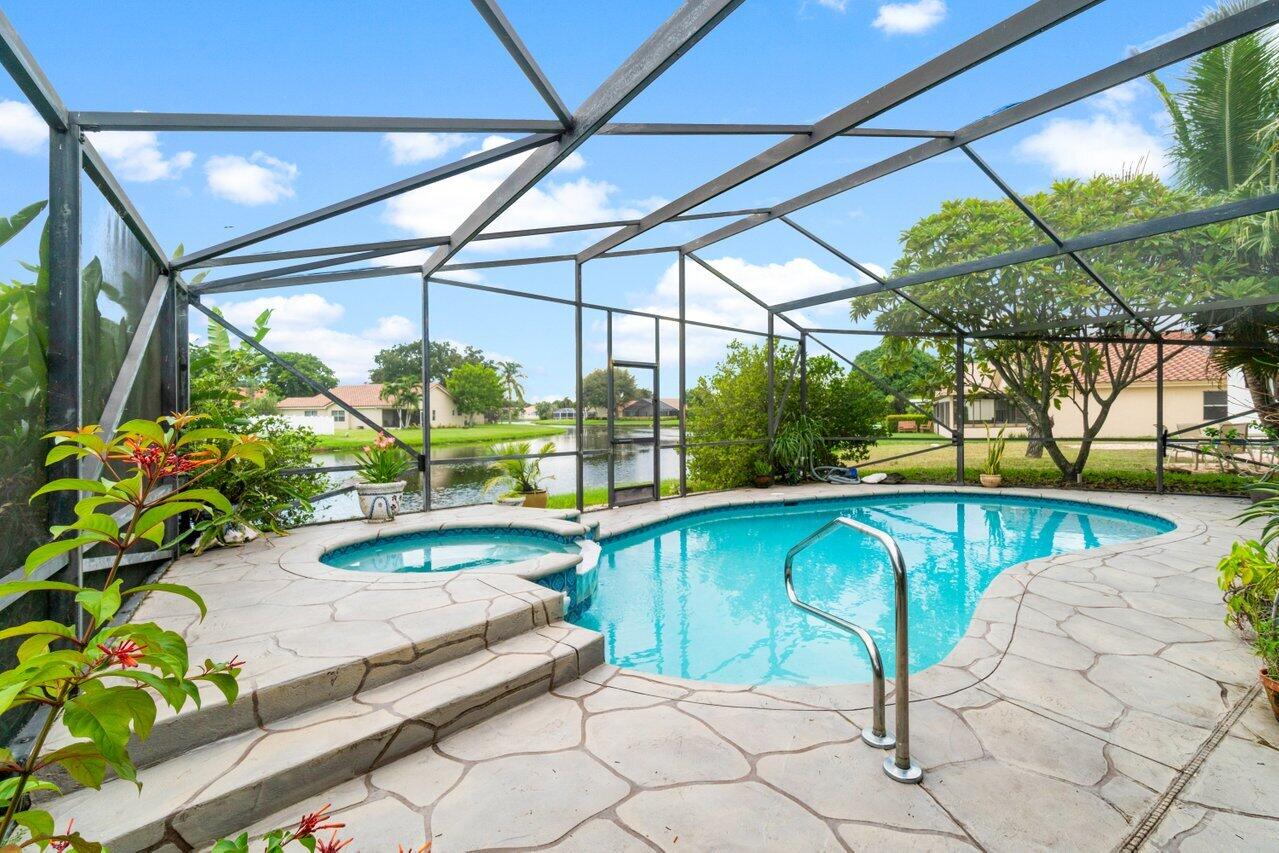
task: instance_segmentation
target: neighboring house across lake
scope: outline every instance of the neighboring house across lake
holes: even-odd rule
[[[1224,417],[1243,408],[1231,404],[1227,375],[1212,362],[1210,347],[1189,346],[1178,349],[1175,343],[1165,344],[1164,381],[1164,425],[1171,431]],[[1100,438],[1154,437],[1156,430],[1156,346],[1146,346],[1139,357],[1137,373],[1142,377],[1123,389],[1113,404],[1099,434]],[[971,391],[966,398],[966,437],[984,438],[988,424],[992,431],[1005,426],[1009,435],[1025,432],[1026,419],[1009,398]],[[1083,432],[1083,415],[1073,401],[1063,399],[1061,407],[1053,412],[1054,434],[1062,438],[1079,438]],[[933,416],[945,423],[952,423],[954,396],[945,396],[933,401]],[[1108,394],[1109,386],[1100,383],[1098,391],[1103,397]],[[1090,415],[1095,412],[1096,400],[1090,400]]]
[[[324,396],[318,395],[283,398],[277,405],[277,409],[287,419],[295,423],[315,428],[317,432],[327,432],[367,428],[366,424]],[[396,408],[393,402],[383,397],[383,385],[378,382],[353,385],[339,385],[329,390],[332,394],[379,426],[390,428],[420,424],[420,411],[408,413]],[[430,422],[432,427],[460,427],[466,425],[467,418],[460,413],[452,396],[442,384],[433,381],[430,393]],[[483,422],[483,416],[474,416],[471,422]]]
[[[653,402],[651,398],[641,398],[627,403],[619,407],[618,416],[623,417],[651,417],[653,413]],[[659,417],[677,417],[679,413],[679,398],[658,398],[659,412]]]

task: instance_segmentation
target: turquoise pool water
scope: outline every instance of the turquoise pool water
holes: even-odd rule
[[[870,680],[865,651],[855,638],[795,608],[786,598],[783,580],[784,554],[799,540],[836,516],[848,516],[888,531],[899,541],[908,566],[911,671],[940,662],[964,634],[976,605],[991,580],[1005,568],[1030,559],[1109,545],[1167,532],[1175,526],[1154,516],[1065,501],[997,496],[954,494],[812,502],[786,506],[727,508],[687,516],[601,542],[597,591],[572,621],[605,634],[607,660],[617,665],[664,675],[731,683],[817,684]],[[865,627],[876,639],[890,676],[894,659],[891,571],[885,552],[872,538],[841,529],[804,552],[795,560],[795,586],[800,597]]]
[[[562,537],[530,531],[511,531],[499,529],[462,529],[419,533],[408,533],[335,549],[322,556],[321,561],[328,565],[349,570],[388,573],[456,571],[532,559],[548,553],[574,553],[579,549],[572,541]]]

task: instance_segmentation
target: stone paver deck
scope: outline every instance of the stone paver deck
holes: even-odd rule
[[[209,712],[213,736],[270,743],[269,760],[284,761],[318,737],[362,746],[336,777],[333,760],[297,768],[292,800],[273,781],[247,772],[239,752],[224,765],[191,760],[205,780],[190,791],[170,792],[163,829],[115,849],[184,849],[211,841],[207,804],[220,785],[246,806],[239,828],[285,825],[307,808],[330,801],[361,849],[386,849],[432,837],[436,852],[494,848],[752,850],[899,849],[1110,850],[1122,847],[1157,805],[1166,815],[1142,842],[1147,849],[1279,849],[1279,724],[1253,690],[1257,667],[1245,644],[1224,624],[1214,564],[1241,532],[1231,519],[1242,504],[1214,499],[1069,493],[1066,497],[1156,512],[1178,523],[1173,533],[1125,545],[1036,560],[1008,569],[990,584],[965,637],[943,662],[911,677],[911,744],[926,777],[919,787],[895,784],[879,770],[884,754],[860,743],[870,697],[868,685],[776,688],[689,682],[598,665],[599,646],[562,622],[559,597],[519,576],[479,572],[436,577],[356,577],[315,566],[317,552],[370,530],[350,524],[308,529],[281,540],[179,561],[171,575],[195,586],[210,600],[210,617],[199,624],[180,602],[146,601],[139,614],[185,631],[196,655],[247,657],[248,710]],[[589,514],[604,537],[685,511],[727,503],[921,489],[820,486],[702,496]],[[479,509],[405,518],[383,531],[447,523],[538,522],[564,532],[578,525],[546,513]],[[138,798],[118,785],[104,794],[54,803],[88,831]],[[413,679],[456,685],[451,713],[434,716],[406,701]],[[143,770],[144,800],[187,758],[156,748],[158,764]],[[511,666],[518,685],[495,679],[469,691],[478,653],[486,667]],[[364,744],[353,720],[398,713],[395,724],[370,726],[377,748]],[[546,663],[516,667],[518,655]]]

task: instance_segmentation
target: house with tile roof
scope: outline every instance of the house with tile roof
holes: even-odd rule
[[[421,411],[406,412],[396,408],[393,402],[384,398],[384,386],[380,383],[335,386],[330,392],[379,426],[391,428],[421,424]],[[306,425],[314,424],[317,419],[330,419],[335,430],[364,429],[367,425],[324,396],[318,395],[284,398],[277,405],[278,411],[287,419]],[[459,411],[453,397],[440,382],[432,382],[429,397],[430,422],[432,427],[461,427],[467,424],[468,418]],[[473,423],[478,417],[471,417]]]
[[[1174,430],[1225,417],[1238,408],[1230,405],[1228,377],[1211,359],[1211,350],[1206,347],[1178,347],[1172,341],[1165,346],[1163,406],[1165,427]],[[1103,438],[1154,437],[1156,430],[1156,346],[1143,347],[1138,357],[1137,374],[1140,378],[1123,389],[1112,406],[1098,437]],[[1006,426],[1008,434],[1015,434],[1026,426],[1026,419],[1009,398],[982,392],[968,394],[965,401],[967,438],[985,438],[987,425],[993,430]],[[1065,438],[1082,436],[1085,421],[1078,405],[1063,399],[1061,407],[1053,413],[1055,435]],[[954,397],[946,396],[934,400],[933,416],[945,423],[952,423]],[[1097,391],[1104,396],[1108,391],[1108,385],[1100,382]]]

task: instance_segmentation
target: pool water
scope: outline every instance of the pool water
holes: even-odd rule
[[[411,573],[467,570],[531,559],[550,553],[575,553],[578,547],[569,539],[530,531],[520,532],[492,529],[464,530],[402,534],[332,550],[321,557],[322,562],[331,566],[350,570],[386,573]]]
[[[729,507],[678,518],[601,542],[597,592],[572,621],[604,633],[608,662],[651,673],[718,682],[762,684],[822,684],[870,680],[866,651],[856,638],[801,611],[787,600],[783,580],[784,558],[790,547],[834,517],[847,516],[888,531],[897,539],[907,563],[911,671],[939,663],[963,636],[985,588],[1003,569],[1030,559],[1104,546],[1168,532],[1174,525],[1155,516],[1065,501],[1017,497],[951,494],[852,499],[757,507]],[[800,554],[794,562],[795,588],[801,598],[866,628],[877,641],[889,676],[894,662],[892,571],[883,547],[869,536],[841,528]]]

